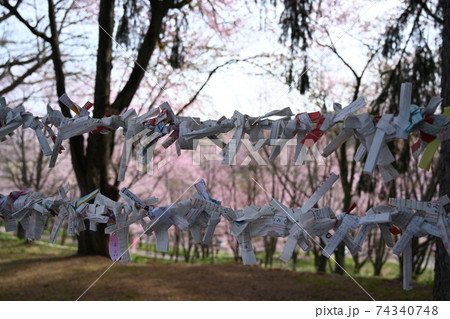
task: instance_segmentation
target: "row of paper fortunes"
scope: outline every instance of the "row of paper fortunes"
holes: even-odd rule
[[[442,99],[437,97],[433,98],[425,108],[411,104],[411,84],[403,83],[401,89],[401,94],[398,115],[386,114],[379,117],[371,117],[366,113],[355,115],[354,113],[366,105],[364,98],[359,98],[343,109],[338,102],[334,104],[335,114],[322,114],[318,112],[297,114],[292,120],[293,112],[288,108],[273,111],[258,117],[250,117],[236,111],[230,119],[208,120],[203,122],[197,117],[176,117],[168,103],[164,103],[159,107],[143,115],[138,116],[133,108],[120,115],[106,116],[101,119],[89,117],[89,109],[93,106],[89,101],[81,108],[66,95],[61,96],[60,101],[77,115],[72,118],[67,118],[59,111],[47,107],[48,114],[41,119],[24,110],[23,106],[13,109],[8,108],[4,98],[0,98],[0,140],[4,140],[20,126],[34,130],[45,156],[51,156],[49,167],[53,167],[62,148],[63,140],[86,133],[107,133],[122,127],[125,136],[118,177],[123,182],[133,147],[138,145],[137,158],[141,164],[146,164],[152,155],[157,142],[162,136],[169,135],[161,145],[166,148],[175,143],[178,155],[181,149],[193,150],[198,145],[193,141],[207,137],[222,149],[223,164],[232,165],[245,133],[249,135],[249,139],[255,151],[264,146],[272,145],[270,161],[277,157],[289,139],[297,138],[296,150],[294,159],[297,164],[303,164],[306,151],[328,130],[340,121],[344,122],[342,131],[323,151],[323,156],[328,156],[353,135],[361,143],[355,155],[355,161],[363,161],[365,157],[364,173],[372,174],[376,165],[386,183],[400,175],[392,165],[395,158],[386,144],[395,139],[408,139],[410,131],[420,131],[420,138],[412,147],[413,154],[416,159],[423,152],[419,167],[429,169],[433,156],[441,141],[448,139],[450,135],[450,127],[448,119],[450,115],[450,108],[446,108],[443,115],[433,115]],[[236,129],[229,144],[225,144],[217,135]],[[270,130],[270,137],[264,137],[263,130]],[[282,117],[276,120],[268,119],[274,116]],[[57,134],[53,131],[52,127],[57,127]],[[54,143],[51,149],[51,139]]]
[[[130,259],[128,243],[129,226],[137,222],[141,224],[145,234],[150,235],[155,232],[157,250],[168,251],[169,245],[168,230],[173,224],[183,230],[189,230],[195,243],[211,244],[215,229],[222,216],[230,223],[231,234],[236,237],[239,243],[244,264],[255,264],[256,260],[250,238],[263,236],[288,237],[281,255],[283,261],[288,262],[297,244],[306,251],[312,248],[312,242],[317,242],[317,236],[324,240],[323,254],[328,258],[343,240],[352,254],[358,253],[369,231],[378,226],[385,242],[397,255],[403,252],[404,262],[404,289],[411,289],[412,273],[411,238],[432,235],[441,238],[450,256],[449,242],[450,222],[443,206],[450,202],[446,194],[435,202],[425,202],[391,198],[388,206],[377,206],[370,209],[362,216],[350,215],[349,211],[336,216],[329,207],[313,208],[338,179],[338,175],[332,173],[301,208],[288,208],[275,199],[263,207],[247,206],[242,210],[235,210],[223,206],[211,197],[203,180],[195,184],[196,192],[192,198],[164,207],[156,207],[157,198],[151,197],[143,201],[125,187],[119,192],[125,203],[114,201],[95,191],[75,201],[71,201],[66,194],[70,186],[59,187],[57,199],[44,199],[40,193],[19,191],[0,198],[0,215],[4,218],[6,231],[14,231],[18,220],[26,231],[26,237],[39,240],[50,216],[55,218],[49,240],[54,244],[64,219],[68,219],[68,235],[74,235],[85,229],[85,221],[89,221],[89,229],[96,232],[98,223],[106,223],[105,233],[110,234],[110,254],[112,259],[128,263]],[[354,238],[347,233],[351,230],[361,227]],[[392,234],[401,236],[394,245]],[[87,203],[94,200],[92,204]]]

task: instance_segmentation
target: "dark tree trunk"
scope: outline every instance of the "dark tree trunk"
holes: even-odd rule
[[[180,235],[179,231],[180,231],[177,227],[175,230],[175,241],[174,246],[175,260],[176,264],[178,262],[180,251],[179,253],[180,239]]]
[[[347,145],[343,144],[339,150],[340,155],[338,159],[339,163],[340,175],[340,179],[342,187],[344,194],[343,205],[342,210],[345,210],[349,208],[351,204],[351,198],[352,200],[351,191],[352,185],[348,178],[348,170],[347,149]],[[336,263],[334,271],[337,274],[343,275],[345,267],[345,243],[341,242],[335,252],[335,259]]]
[[[320,252],[319,252],[316,257],[315,260],[316,271],[319,272],[325,273],[326,271],[326,267],[328,259]]]
[[[352,257],[354,261],[354,268],[353,273],[356,274],[360,274],[360,272],[362,268],[366,263],[368,259],[367,257],[362,258],[359,252],[353,256]]]
[[[327,258],[322,254],[322,249],[319,248],[317,251],[314,251],[314,261],[315,267],[317,272],[321,272],[325,273],[326,271]],[[320,240],[320,246],[324,248],[325,244],[321,238]]]
[[[381,275],[381,271],[383,267],[384,263],[382,260],[378,259],[377,259],[373,266],[374,266],[374,276],[379,276]]]
[[[232,248],[234,260],[234,262],[239,262],[241,260],[240,253],[240,246],[237,244],[233,246],[235,248]]]
[[[20,222],[19,224],[18,222],[17,227],[17,237],[21,239],[25,239],[26,234],[25,230]]]
[[[435,265],[435,272],[433,292],[433,300],[450,300],[450,259],[446,251],[440,238],[437,238],[436,242]],[[450,81],[449,83],[450,64],[450,1],[446,0],[441,0],[440,2],[443,8],[444,21],[442,35],[443,40],[441,53],[442,69],[441,85],[442,85],[441,95],[443,99],[442,107],[450,106]],[[440,172],[440,195],[450,194],[450,141],[448,140],[441,143]],[[450,205],[446,205],[446,214],[450,212]]]
[[[63,246],[65,245],[65,242],[67,237],[67,233],[66,228],[62,228],[62,232],[60,241],[60,245]]]
[[[338,246],[335,252],[335,258],[336,264],[334,269],[334,273],[337,274],[342,275],[344,274],[345,264],[345,246],[344,242],[341,242]]]
[[[188,232],[187,237],[187,243],[183,243],[183,253],[185,262],[189,262],[189,261],[191,257],[191,251],[193,247],[193,241],[190,232]],[[195,253],[194,254],[195,256]]]
[[[292,271],[294,271],[295,272],[297,268],[298,258],[299,251],[296,248],[293,252],[292,257]]]
[[[368,253],[370,257],[369,260],[373,267],[374,271],[374,276],[381,276],[381,271],[383,267],[387,260],[386,245],[379,232],[374,230],[369,233],[368,238]],[[399,269],[402,270],[402,268]]]
[[[150,60],[160,36],[162,29],[163,20],[170,8],[173,7],[173,1],[169,1],[151,0],[151,16],[150,25],[144,38],[138,53],[136,63],[128,80],[123,89],[119,93],[111,108],[120,113],[125,108],[130,104],[144,76]]]
[[[265,257],[264,263],[265,267],[272,267],[273,263],[273,256],[275,252],[276,248],[277,240],[279,238],[275,237],[266,236],[262,239],[264,239]]]
[[[95,86],[94,107],[93,116],[96,118],[102,118],[109,107],[111,70],[112,66],[112,40],[110,36],[113,32],[114,26],[114,0],[101,1],[99,13],[99,33],[96,77]],[[109,197],[114,200],[118,200],[118,192],[111,187],[108,182],[108,170],[110,162],[110,151],[113,140],[113,134],[104,135],[102,134],[90,134],[88,140],[86,169],[84,172],[84,183],[80,183],[80,189],[82,194],[86,194],[99,187],[102,194]],[[98,227],[97,231],[93,231],[87,230],[80,233],[79,237],[78,254],[94,254],[98,255],[109,256],[109,235],[104,234],[104,224],[103,227]]]
[[[131,102],[142,80],[161,33],[163,21],[170,7],[174,5],[173,1],[151,1],[151,16],[149,28],[138,51],[137,60],[128,80],[123,89],[119,92],[115,101],[110,104],[110,87],[112,63],[112,40],[111,35],[114,29],[114,0],[102,0],[100,4],[99,19],[99,35],[94,103],[94,118],[101,118],[107,114],[120,114]],[[73,146],[71,141],[72,156],[77,156],[73,165],[82,195],[86,194],[98,188],[102,194],[114,200],[119,198],[118,182],[110,182],[110,172],[111,157],[114,144],[114,133],[104,134],[90,134],[85,152],[82,139]],[[97,254],[109,256],[108,242],[110,237],[102,232],[104,228],[99,227],[97,232],[93,233],[88,230],[80,234],[78,252],[82,254]]]

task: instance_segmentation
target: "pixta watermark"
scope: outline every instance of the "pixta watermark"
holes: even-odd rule
[[[185,152],[190,152],[190,158],[193,166],[200,166],[206,162],[213,161],[226,165],[241,166],[247,166],[251,163],[261,166],[265,166],[269,165],[269,161],[277,161],[277,165],[285,166],[293,164],[296,165],[304,165],[310,162],[314,162],[318,165],[325,165],[324,160],[313,140],[307,140],[301,144],[295,139],[261,139],[254,141],[247,139],[236,140],[232,138],[227,145],[220,139],[192,139],[192,150],[182,150]],[[144,130],[127,141],[126,141],[124,150],[127,164],[133,154],[136,161],[136,168],[140,171],[150,175],[154,175],[156,171],[163,168],[170,162],[178,157],[175,153],[176,146],[168,146],[166,141],[162,141],[160,133],[153,133],[149,130]],[[269,158],[266,154],[263,149],[269,145]]]

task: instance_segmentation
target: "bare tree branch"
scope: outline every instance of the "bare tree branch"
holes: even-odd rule
[[[117,96],[111,107],[116,113],[120,113],[125,108],[129,106],[144,76],[154,50],[159,39],[159,35],[161,32],[163,19],[166,15],[170,7],[167,3],[162,1],[152,0],[151,3],[152,11],[150,25],[139,50],[133,69],[126,84]]]
[[[103,117],[105,115],[105,111],[109,106],[111,74],[112,64],[112,39],[110,35],[112,34],[114,27],[114,1],[101,1],[100,5],[99,20],[99,31],[98,48],[96,69],[94,106],[94,117],[99,118]]]
[[[12,16],[13,16],[13,14],[11,11],[1,17],[0,18],[0,23],[4,21],[5,21]],[[15,6],[14,7],[17,11],[17,9],[21,3],[22,1],[23,0],[18,0]],[[1,4],[3,4],[3,1],[1,1]]]
[[[262,56],[253,56],[255,57],[251,57],[243,59],[232,59],[220,65],[215,67],[214,69],[210,71],[207,78],[203,84],[200,87],[189,101],[189,102],[184,105],[176,114],[177,116],[179,115],[196,100],[198,96],[205,87],[211,78],[218,70],[231,64],[237,63],[240,62],[249,62],[249,60],[257,58]]]
[[[442,25],[444,22],[444,20],[436,15],[435,13],[431,12],[430,8],[427,5],[423,0],[420,0],[419,3],[423,10],[437,22]]]
[[[183,0],[177,1],[179,0],[174,0],[172,5],[169,7],[172,9],[180,9],[185,6],[191,3],[192,0]]]
[[[1,4],[5,7],[20,21],[35,35],[41,38],[46,41],[46,42],[51,43],[51,38],[46,35],[46,34],[42,32],[37,30],[35,27],[31,26],[29,22],[18,12],[17,7],[18,6],[13,6],[6,0],[1,0]]]
[[[3,64],[0,64],[0,68],[11,68],[12,66],[16,66],[25,65],[33,62],[40,59],[40,57],[38,56],[34,56],[26,60],[13,59],[12,61],[9,61]]]
[[[39,61],[31,67],[19,77],[14,80],[10,85],[1,90],[0,91],[0,96],[5,94],[13,90],[18,86],[22,84],[23,84],[24,80],[35,72],[44,65],[51,59],[51,55],[48,55]]]

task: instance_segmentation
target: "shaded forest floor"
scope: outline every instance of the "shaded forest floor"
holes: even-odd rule
[[[118,262],[84,294],[81,300],[303,300],[370,300],[366,293],[349,277],[325,274],[297,273],[278,269],[265,269],[258,266],[245,266],[238,263],[211,264],[179,264],[151,261],[124,265]],[[112,263],[109,259],[95,256],[74,256],[74,251],[34,244],[25,244],[8,235],[0,234],[0,300],[76,300]],[[403,291],[401,281],[376,278],[355,278],[360,285],[377,300],[432,300],[432,286],[427,284],[415,284],[413,291]]]

